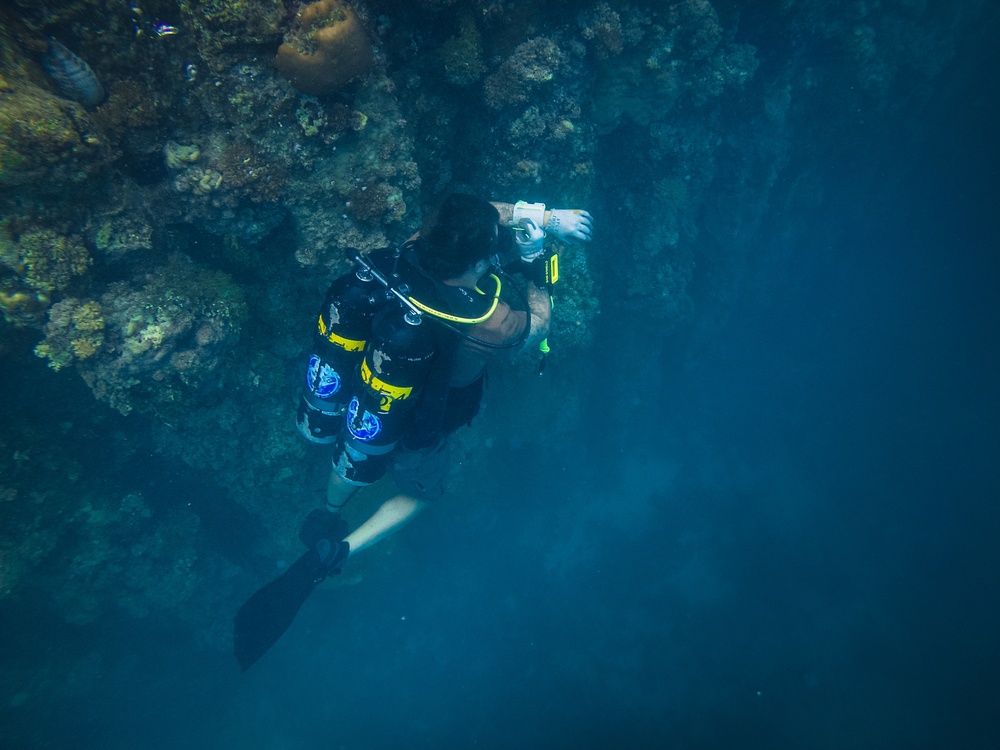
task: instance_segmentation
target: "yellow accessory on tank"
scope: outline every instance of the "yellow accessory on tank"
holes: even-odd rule
[[[363,381],[367,386],[380,394],[379,413],[388,413],[395,401],[409,398],[413,392],[413,387],[401,387],[392,385],[376,377],[373,373],[366,358],[362,362],[360,368],[360,374]]]
[[[362,351],[366,343],[364,340],[353,340],[340,336],[331,330],[328,331],[322,315],[319,315],[318,326],[319,333],[331,343],[349,352]]]

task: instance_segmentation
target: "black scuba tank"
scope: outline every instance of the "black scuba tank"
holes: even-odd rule
[[[387,290],[362,268],[338,278],[331,284],[318,317],[317,328],[306,370],[306,377],[297,415],[297,424],[301,433],[312,442],[329,443],[334,441],[342,425],[342,417],[352,395],[345,387],[360,363],[370,334],[375,313],[384,305],[388,295]]]
[[[371,481],[381,475],[390,453],[405,431],[407,415],[415,406],[425,385],[436,348],[436,336],[420,315],[400,304],[388,303],[375,317],[372,324],[371,336],[365,348],[358,370],[356,393],[346,407],[347,445],[355,459],[362,461],[351,480],[363,482]]]

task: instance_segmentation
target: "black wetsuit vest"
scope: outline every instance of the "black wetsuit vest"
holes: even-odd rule
[[[470,424],[479,411],[484,390],[485,374],[466,386],[455,388],[450,386],[452,370],[463,330],[472,326],[452,321],[443,326],[442,320],[429,313],[424,315],[425,323],[431,326],[435,337],[435,356],[418,402],[409,414],[402,443],[407,449],[415,450],[432,446],[463,426]],[[495,293],[473,294],[463,288],[446,285],[434,279],[420,267],[412,244],[407,244],[396,260],[392,251],[376,251],[368,257],[386,276],[404,286],[408,296],[420,302],[422,306],[464,320],[477,320],[487,313],[493,302]]]

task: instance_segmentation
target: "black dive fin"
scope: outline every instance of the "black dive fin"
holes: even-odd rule
[[[318,583],[324,579],[330,570],[329,566],[323,563],[316,549],[310,549],[291,565],[283,574],[260,589],[240,608],[234,619],[234,654],[242,670],[246,671],[280,638],[290,625],[298,611]]]

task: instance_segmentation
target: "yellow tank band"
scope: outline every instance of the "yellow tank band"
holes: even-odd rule
[[[318,329],[321,335],[333,344],[349,352],[360,351],[364,349],[366,341],[362,340],[353,340],[340,336],[332,331],[328,330],[321,314],[318,320]]]
[[[407,399],[412,395],[413,387],[402,387],[389,384],[374,375],[366,358],[361,362],[360,373],[363,382],[369,387],[380,394],[379,413],[385,413],[389,412],[393,403],[397,400]]]

